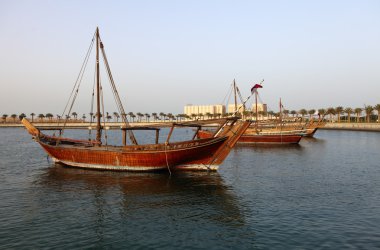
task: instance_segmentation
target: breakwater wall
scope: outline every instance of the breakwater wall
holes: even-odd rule
[[[92,123],[82,122],[80,123],[67,123],[65,126],[66,129],[96,129],[96,123]],[[172,123],[168,122],[134,122],[128,124],[132,127],[137,126],[161,126],[159,127],[171,126]],[[35,122],[32,124],[38,128],[44,129],[61,128],[63,127],[63,123],[58,124],[56,123],[37,123]],[[107,129],[120,129],[123,125],[123,123],[111,122],[106,122],[104,125],[102,122],[101,126],[105,127]],[[3,127],[18,127],[23,128],[24,126],[20,123],[2,123],[4,124],[0,124],[0,128]]]
[[[375,131],[380,132],[380,123],[328,123],[321,129],[332,130],[345,130],[364,131]]]
[[[367,131],[375,131],[380,132],[380,123],[327,123],[324,127],[319,129],[334,130],[346,130]],[[96,123],[91,123],[84,122],[80,123],[66,123],[66,129],[96,129]],[[172,122],[131,122],[129,126],[157,126],[162,127],[171,126]],[[55,128],[62,127],[63,124],[58,125],[57,123],[32,123],[37,127],[42,129],[45,128],[49,129],[50,128]],[[112,122],[107,122],[104,126],[103,122],[102,125],[107,129],[120,129],[123,125],[122,123]],[[23,128],[24,126],[19,123],[0,123],[0,128],[5,127],[18,127]]]

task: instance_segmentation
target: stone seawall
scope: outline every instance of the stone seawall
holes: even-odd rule
[[[380,132],[380,123],[328,123],[321,129],[332,130],[346,130],[367,131],[375,131]],[[96,124],[92,123],[92,124],[84,122],[85,123],[67,123],[66,126],[67,129],[77,129],[79,128],[84,129],[88,129],[90,126],[92,129],[96,129]],[[129,124],[133,127],[134,126],[169,126],[172,124],[168,122],[148,122],[140,123],[136,122],[132,122]],[[56,128],[58,123],[33,123],[36,127],[41,128]],[[120,129],[123,124],[114,122],[105,123],[105,127],[108,129]],[[2,123],[4,124],[0,124],[0,128],[3,127],[25,127],[21,124]]]
[[[93,123],[83,122],[81,123],[67,123],[65,127],[67,128],[65,129],[89,129],[91,126],[91,129],[96,129],[96,123]],[[171,126],[172,122],[133,122],[129,123],[131,127],[138,126],[160,126],[164,127],[167,126]],[[52,123],[47,122],[45,123],[35,122],[32,124],[38,128],[53,128],[62,127],[64,123],[60,123],[58,127],[56,123],[52,122]],[[105,125],[102,122],[101,125],[103,126],[107,129],[120,129],[123,125],[123,123],[111,122],[106,122]],[[3,127],[25,127],[20,123],[0,123],[0,128]]]
[[[338,130],[347,130],[366,131],[375,131],[380,132],[380,123],[328,123],[321,129]]]

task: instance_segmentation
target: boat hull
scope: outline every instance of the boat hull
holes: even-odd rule
[[[169,143],[168,138],[166,143],[162,144],[131,145],[119,146],[104,146],[95,141],[90,141],[50,136],[43,134],[28,121],[24,118],[22,122],[33,137],[55,162],[61,163],[68,166],[82,168],[104,170],[131,171],[153,171],[166,169],[173,170],[217,170],[219,165],[223,162],[240,137],[250,125],[251,121],[245,121],[227,120],[221,128],[218,136],[208,138],[186,141]]]
[[[176,170],[174,169],[205,170],[216,170],[218,165],[210,164],[215,153],[221,146],[227,138],[224,137],[211,140],[207,143],[191,146],[184,149],[174,149],[169,145],[166,150],[156,151],[133,151],[117,147],[111,147],[103,146],[90,148],[86,147],[81,148],[64,145],[57,146],[39,142],[45,151],[52,157],[54,161],[69,166],[90,169],[122,171],[156,171],[165,169]]]
[[[249,135],[245,134],[240,137],[238,144],[277,144],[275,145],[282,144],[298,144],[302,138],[302,136],[300,135],[291,135],[287,134],[283,135],[279,134],[273,135]]]
[[[245,144],[298,144],[302,138],[302,135],[294,134],[258,134],[248,133],[246,132],[241,136],[237,142],[238,145]],[[210,131],[202,130],[199,131],[198,132],[198,137],[201,138],[209,138],[213,135]]]

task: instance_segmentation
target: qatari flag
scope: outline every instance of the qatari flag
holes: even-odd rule
[[[255,84],[251,89],[251,93],[253,93],[259,88],[263,88],[262,85],[259,84]]]

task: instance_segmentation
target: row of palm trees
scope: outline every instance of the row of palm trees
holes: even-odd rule
[[[380,122],[380,116],[379,118],[380,110],[380,104],[378,104],[374,106],[369,105],[365,105],[364,108],[359,107],[357,108],[345,107],[339,106],[334,108],[330,107],[326,109],[318,109],[317,111],[313,109],[309,110],[303,109],[299,110],[298,112],[294,110],[290,111],[286,110],[284,112],[285,115],[291,114],[294,117],[301,117],[303,121],[307,114],[311,120],[316,113],[320,117],[326,117],[327,115],[329,121],[334,122],[332,121],[343,122],[347,122],[349,123],[353,121],[360,122],[371,122],[375,121]],[[362,116],[364,110],[365,116],[366,117],[362,117]],[[377,115],[374,114],[374,111],[377,111]],[[354,117],[351,116],[354,115]]]
[[[326,109],[309,109],[311,110],[301,109],[299,111],[293,110],[283,110],[284,117],[300,118],[304,121],[306,119],[312,120],[317,114],[319,118],[329,118],[330,121],[345,122],[350,122],[354,121],[359,122],[371,122],[375,121],[380,122],[379,113],[380,115],[380,104],[374,105],[376,106],[366,105],[362,108],[352,108],[348,107],[344,108],[340,106],[336,107],[337,108],[330,107]],[[186,119],[190,119],[194,120],[201,119],[219,118],[234,115],[231,113],[219,113],[213,114],[208,112],[204,114],[200,113],[188,115],[182,114],[173,115],[172,113],[166,113],[162,112],[158,113],[143,113],[139,112],[135,113],[131,112],[123,115],[116,112],[111,113],[107,112],[104,117],[109,123],[112,119],[116,122],[119,122],[119,119],[124,117],[133,122],[142,122],[159,121],[180,121]],[[43,122],[49,121],[54,122],[65,119],[77,122],[84,122],[87,118],[86,114],[84,114],[78,119],[78,113],[72,111],[71,115],[67,115],[63,117],[59,115],[54,116],[52,113],[40,114],[31,113],[30,116],[32,122],[36,121]],[[25,117],[27,117],[24,112],[19,115],[15,114],[9,115],[3,113],[2,118],[3,122],[18,122]],[[270,119],[279,117],[280,114],[272,111],[265,112],[259,110],[258,115]],[[253,111],[245,111],[241,114],[247,117],[256,115]],[[89,113],[89,121],[93,123],[97,115],[93,113]],[[365,117],[362,117],[363,110],[365,113]],[[374,111],[377,111],[377,115],[374,115]]]

